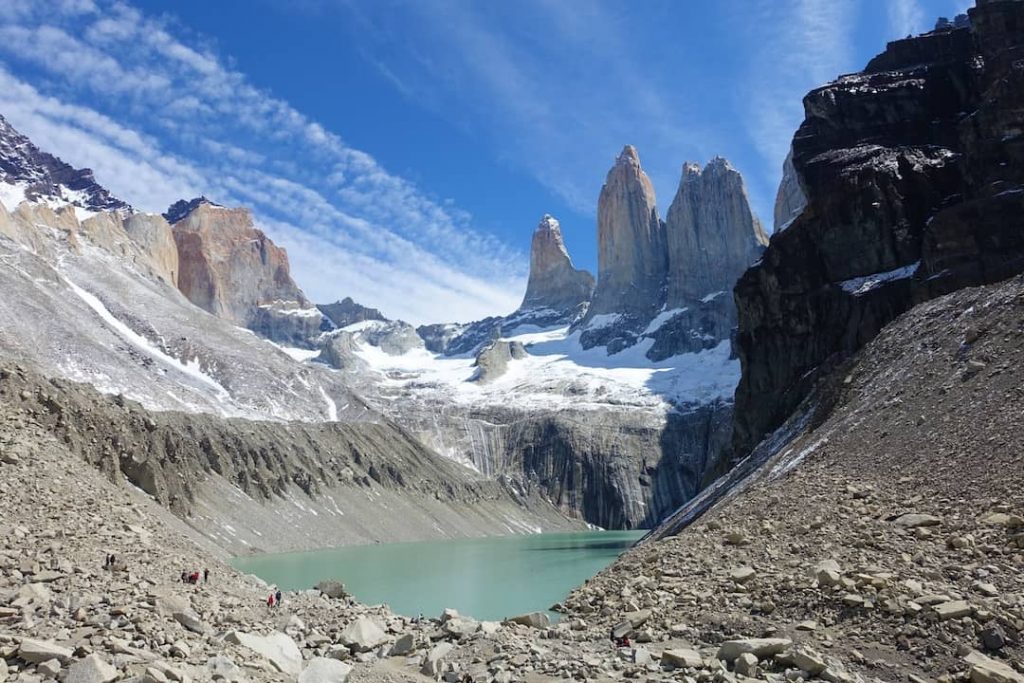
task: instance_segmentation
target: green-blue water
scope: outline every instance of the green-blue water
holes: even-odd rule
[[[642,536],[643,532],[604,532],[568,533],[357,546],[308,552],[235,558],[233,565],[285,590],[309,589],[323,579],[336,579],[344,582],[348,591],[365,604],[387,603],[397,614],[437,616],[447,607],[482,620],[498,620],[525,612],[545,610],[613,561],[622,552]]]

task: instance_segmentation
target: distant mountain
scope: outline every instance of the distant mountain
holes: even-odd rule
[[[26,137],[13,128],[4,117],[0,115],[0,183],[10,187],[0,189],[0,196],[7,205],[14,205],[23,200],[48,203],[53,206],[70,205],[89,212],[107,211],[132,212],[132,207],[126,202],[113,196],[108,190],[97,183],[91,169],[76,169],[51,154],[42,151]]]

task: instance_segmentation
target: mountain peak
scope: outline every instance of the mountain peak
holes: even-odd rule
[[[171,205],[163,215],[167,222],[173,225],[183,219],[200,206],[205,205],[214,207],[223,208],[222,205],[215,203],[202,195],[190,200],[181,199]]]
[[[117,211],[129,214],[133,209],[129,204],[113,196],[108,190],[97,183],[92,170],[87,168],[76,169],[59,158],[41,150],[30,140],[14,128],[5,117],[0,116],[0,183],[14,186],[20,191],[13,193],[30,202],[43,202],[52,206],[72,206],[88,211]]]
[[[590,273],[575,268],[565,246],[558,220],[546,213],[534,231],[531,247],[531,265],[527,290],[520,310],[546,308],[568,313],[577,309],[579,305],[589,300],[594,286],[594,280]]]

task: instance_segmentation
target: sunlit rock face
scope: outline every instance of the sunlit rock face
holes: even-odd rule
[[[534,232],[531,245],[530,271],[527,289],[520,310],[550,309],[556,311],[572,311],[589,302],[594,290],[594,277],[586,271],[575,268],[564,243],[559,222],[550,215],[544,215]]]
[[[310,304],[291,276],[286,252],[253,225],[251,213],[245,209],[230,209],[202,200],[193,200],[182,214],[178,203],[167,214],[177,219],[173,226],[179,261],[178,287],[193,304],[213,314],[248,328],[270,339],[303,346],[318,333],[323,315]]]

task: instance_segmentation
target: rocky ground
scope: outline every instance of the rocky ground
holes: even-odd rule
[[[127,484],[116,485],[65,448],[31,410],[7,408],[0,423],[0,665],[10,681],[216,680],[391,681],[442,679],[448,682],[503,683],[552,679],[690,681],[793,680],[972,681],[976,683],[1024,682],[1024,587],[1024,514],[1021,381],[1024,353],[1024,279],[995,286],[962,291],[917,307],[888,328],[817,393],[818,419],[730,496],[678,536],[642,544],[567,598],[562,621],[551,626],[539,615],[514,623],[481,622],[451,613],[418,622],[315,590],[286,594],[283,607],[271,610],[264,603],[271,588],[222,564],[219,551],[148,496]],[[211,569],[211,582],[192,586],[180,583],[181,569]],[[629,647],[614,647],[611,632],[630,637]],[[119,560],[113,571],[102,568],[108,552]]]

